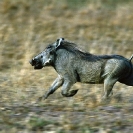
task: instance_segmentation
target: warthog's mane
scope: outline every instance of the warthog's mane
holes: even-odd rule
[[[64,40],[61,44],[62,47],[68,51],[75,54],[76,55],[82,57],[90,56],[92,55],[88,52],[82,50],[79,46],[72,42],[65,41]]]
[[[80,58],[88,60],[88,59],[94,61],[94,60],[109,59],[113,57],[111,56],[118,56],[116,55],[95,55],[90,53],[83,50],[78,46],[76,46],[78,45],[72,42],[67,41],[63,41],[61,44],[61,47],[74,54]]]

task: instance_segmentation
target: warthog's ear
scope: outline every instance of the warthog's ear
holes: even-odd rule
[[[58,40],[57,38],[56,45],[55,47],[58,48],[61,44],[61,42],[65,39],[63,38],[59,38]]]

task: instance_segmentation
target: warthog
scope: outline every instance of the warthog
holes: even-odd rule
[[[85,52],[79,48],[78,49],[77,45],[71,42],[64,40],[64,38],[60,38],[55,42],[54,43],[47,46],[46,49],[32,59],[30,62],[31,65],[34,66],[34,69],[41,69],[46,66],[52,66],[56,71],[59,75],[58,76],[53,83],[46,94],[39,98],[39,100],[44,99],[46,99],[49,95],[54,93],[58,88],[62,86],[61,92],[63,96],[68,97],[74,96],[77,92],[79,90],[70,90],[73,84],[77,82],[95,84],[104,84],[104,94],[103,99],[107,98],[111,95],[114,84],[118,81],[121,83],[131,86],[133,86],[133,65],[131,62],[133,55],[132,55],[130,59],[127,59],[122,56],[118,55],[95,55]]]

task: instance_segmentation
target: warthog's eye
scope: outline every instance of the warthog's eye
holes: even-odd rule
[[[42,54],[41,57],[42,58],[43,58]]]

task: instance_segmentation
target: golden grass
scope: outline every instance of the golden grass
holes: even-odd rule
[[[43,94],[48,88],[57,75],[53,68],[47,68],[37,71],[33,70],[33,69],[28,62],[32,57],[45,48],[47,44],[54,42],[58,37],[63,37],[78,44],[84,49],[94,54],[119,54],[129,58],[133,53],[133,9],[133,2],[130,0],[125,1],[123,0],[116,1],[112,0],[100,0],[96,1],[92,0],[84,0],[81,2],[77,0],[41,0],[37,1],[33,0],[1,0],[0,3],[1,6],[0,11],[0,83],[0,117],[0,131],[10,131],[12,132],[25,131],[29,132],[35,130],[39,132],[43,131],[64,132],[74,132],[72,131],[80,132],[113,131],[117,130],[122,131],[121,126],[125,125],[126,119],[128,119],[129,127],[132,120],[132,118],[130,118],[131,112],[126,110],[126,106],[132,104],[133,101],[132,96],[133,93],[132,88],[118,83],[114,87],[114,92],[115,94],[111,100],[107,102],[106,106],[110,105],[113,106],[120,106],[123,115],[122,109],[127,111],[128,118],[124,118],[121,122],[118,120],[111,120],[115,123],[114,125],[110,123],[106,127],[102,115],[104,112],[100,111],[101,115],[97,109],[100,106],[104,106],[99,103],[103,90],[103,85],[86,85],[78,83],[72,87],[80,89],[77,95],[70,99],[62,97],[59,90],[48,98],[47,100],[38,104],[34,104],[37,98]],[[117,115],[112,116],[110,114],[108,119],[115,118]],[[56,121],[53,116],[50,116],[54,113]],[[73,120],[77,118],[78,123]],[[45,113],[41,113],[41,108]],[[120,130],[116,128],[120,126]],[[41,115],[46,116],[41,118]],[[50,113],[46,114],[48,110]]]

